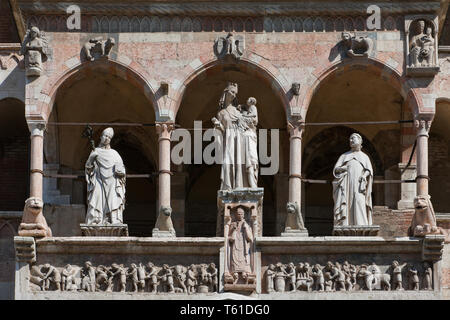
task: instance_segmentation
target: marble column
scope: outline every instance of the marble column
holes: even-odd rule
[[[30,237],[43,237],[52,236],[51,230],[48,226],[43,214],[43,173],[43,137],[46,124],[44,121],[29,120],[28,124],[31,134],[30,176],[30,197],[25,201],[25,205],[21,223],[18,232],[19,236]]]
[[[302,138],[303,128],[301,125],[302,123],[299,119],[295,118],[290,121],[287,124],[288,131],[290,136],[290,147],[289,170],[289,202],[297,202],[301,208],[301,176]]]
[[[431,124],[431,120],[425,117],[417,116],[415,120],[416,133],[417,139],[417,176],[416,182],[417,190],[417,195],[429,195],[429,189],[428,185],[429,181],[428,170],[428,144],[429,132]]]
[[[170,170],[170,145],[171,134],[174,128],[174,124],[162,122],[160,123],[156,123],[156,131],[158,135],[159,153],[158,197],[159,209],[157,215],[157,219],[155,227],[153,231],[153,236],[160,237],[168,237],[175,236],[171,216],[171,209],[164,211],[164,208],[171,208],[171,176],[172,174]]]
[[[36,197],[42,200],[43,194],[43,139],[44,131],[46,126],[45,122],[38,121],[38,122],[29,121],[28,123],[31,134],[31,143],[30,166],[30,197]]]

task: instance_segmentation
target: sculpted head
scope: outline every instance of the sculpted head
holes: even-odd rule
[[[428,36],[432,36],[432,28],[431,27],[427,27],[426,30],[426,35]]]
[[[428,208],[428,197],[424,195],[419,195],[414,198],[414,206],[416,210],[424,210]]]
[[[350,146],[352,150],[361,150],[362,142],[362,138],[358,133],[354,133],[350,136],[349,140],[350,142]]]
[[[41,212],[43,207],[43,200],[37,197],[29,197],[25,202],[25,206],[26,210],[36,215],[40,213]]]
[[[256,105],[257,101],[256,98],[252,97],[249,97],[247,100],[247,106],[249,106]]]
[[[101,136],[100,141],[100,145],[105,146],[105,145],[109,145],[114,135],[114,132],[113,128],[109,127],[109,128],[104,129]]]
[[[167,206],[161,206],[160,208],[160,212],[164,215],[168,217],[170,217],[172,212],[172,211],[171,207]]]
[[[39,29],[35,26],[33,26],[30,30],[30,35],[31,39],[36,39],[34,38],[39,37],[40,33]]]
[[[238,207],[236,211],[236,217],[237,221],[241,221],[244,220],[245,212],[243,207]]]
[[[290,214],[295,214],[297,211],[297,203],[295,202],[288,202],[286,207],[287,209],[287,213]]]
[[[341,36],[342,40],[347,41],[351,40],[352,36],[349,32],[342,32]]]
[[[421,35],[423,33],[425,26],[425,21],[421,20],[419,20],[418,23],[418,31]]]

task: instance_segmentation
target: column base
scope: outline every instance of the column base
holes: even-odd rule
[[[281,236],[284,237],[308,237],[308,233],[307,229],[286,229],[285,231],[281,233]]]
[[[152,237],[165,238],[174,238],[176,237],[176,233],[175,230],[171,231],[166,231],[160,230],[156,228],[155,227],[152,231]]]
[[[102,224],[96,225],[80,224],[81,231],[83,236],[109,236],[113,237],[124,236],[128,236],[128,224]]]
[[[334,226],[332,234],[334,236],[377,236],[379,231],[380,231],[380,226],[378,225],[355,225],[353,226]]]

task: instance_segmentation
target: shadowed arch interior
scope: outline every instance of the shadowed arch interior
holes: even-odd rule
[[[324,79],[312,98],[306,117],[306,123],[329,123],[344,122],[401,120],[405,113],[404,100],[399,92],[389,83],[373,73],[368,72],[362,67],[355,67],[343,72],[338,72],[329,77]],[[307,178],[333,180],[332,170],[339,156],[350,149],[348,140],[351,133],[358,132],[363,136],[363,151],[367,153],[371,159],[376,179],[400,179],[400,173],[398,166],[401,154],[400,133],[400,124],[383,125],[379,124],[354,124],[343,126],[329,124],[322,126],[306,126],[303,141],[303,175]],[[333,209],[332,186],[328,184],[305,184],[304,191],[306,222],[311,235],[331,235],[333,220]],[[399,200],[399,184],[374,184],[372,193],[373,205],[383,205],[394,208]]]
[[[257,101],[258,116],[259,120],[258,128],[275,129],[286,129],[286,117],[283,105],[270,83],[263,77],[255,76],[254,72],[250,73],[238,63],[236,64],[220,64],[206,70],[191,81],[186,87],[175,122],[183,128],[194,128],[194,121],[201,121],[203,128],[212,128],[211,118],[217,115],[219,100],[228,82],[234,82],[238,84],[238,92],[237,96],[240,104],[244,104],[248,97],[255,97]],[[214,236],[216,231],[217,204],[217,191],[220,186],[220,165],[191,164],[183,166],[182,170],[188,173],[186,193],[185,236]],[[276,225],[276,210],[274,180],[274,176],[263,176],[259,175],[258,185],[265,188],[263,211],[264,220],[263,233],[267,235],[275,235]],[[288,139],[285,130],[280,132],[280,163],[288,158]],[[192,159],[194,148],[193,150],[194,133],[190,130],[192,139]],[[280,164],[280,172],[284,171],[284,165]],[[204,142],[203,147],[210,143]]]
[[[123,123],[154,124],[155,118],[153,107],[141,88],[137,86],[131,81],[127,81],[105,69],[99,69],[82,77],[74,75],[75,79],[67,79],[57,91],[51,118],[60,123],[68,122],[77,123]],[[122,126],[112,124],[115,134],[110,145],[121,155],[128,174],[141,174],[154,172],[157,165],[157,135],[153,126]],[[149,236],[154,225],[156,206],[156,184],[154,179],[144,178],[128,178],[126,185],[126,205],[124,213],[124,222],[129,224],[130,235],[137,236]],[[91,149],[89,142],[81,136],[86,126],[59,126],[52,133],[58,137],[53,140],[58,142],[58,156],[61,172],[68,173],[84,174],[84,166]],[[58,179],[59,187],[62,193],[71,195],[71,203],[86,204],[86,184],[84,180]],[[107,125],[94,126],[94,139],[97,146],[101,132]]]

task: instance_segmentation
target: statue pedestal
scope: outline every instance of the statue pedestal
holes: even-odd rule
[[[224,291],[243,292],[250,292],[257,291],[259,278],[257,276],[257,270],[261,267],[257,265],[255,238],[262,236],[262,208],[264,188],[242,188],[231,190],[218,190],[218,197],[219,218],[223,223],[224,249]]]
[[[109,236],[113,237],[124,236],[128,236],[128,228],[127,224],[102,224],[96,225],[80,224],[81,231],[83,236]]]
[[[281,233],[281,236],[284,237],[308,237],[308,233],[307,229],[291,229],[287,228],[289,229],[285,229],[285,231]]]
[[[334,236],[377,236],[380,229],[380,225],[350,225],[348,226],[334,226],[332,234]]]
[[[160,230],[156,228],[155,227],[152,231],[152,237],[165,238],[174,238],[176,237],[176,233],[175,232],[167,231]]]

